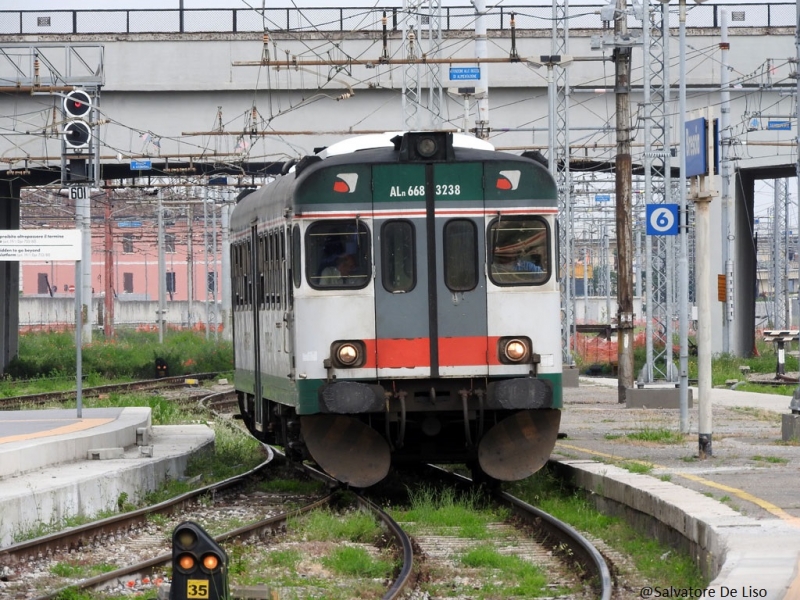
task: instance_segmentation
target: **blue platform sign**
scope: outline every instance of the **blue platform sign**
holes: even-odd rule
[[[143,160],[131,160],[130,167],[131,170],[150,170],[152,167],[150,159],[145,159]]]
[[[611,194],[595,194],[595,202],[610,202],[611,198]]]
[[[677,235],[679,230],[679,204],[646,204],[646,235]]]
[[[791,130],[791,122],[787,120],[769,120],[767,124],[767,130],[787,130],[787,131]]]
[[[685,145],[686,167],[686,176],[689,177],[708,174],[707,155],[707,130],[705,118],[699,118],[685,122]]]
[[[120,228],[134,228],[141,227],[142,223],[139,221],[118,221],[116,225]]]
[[[481,74],[480,67],[450,67],[449,72],[449,78],[451,81],[474,80],[479,80]]]

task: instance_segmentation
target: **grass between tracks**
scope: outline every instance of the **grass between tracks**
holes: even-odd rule
[[[206,340],[204,334],[188,331],[167,331],[163,343],[158,343],[158,333],[120,330],[112,339],[106,339],[97,334],[92,343],[83,345],[81,351],[82,372],[85,386],[94,386],[114,382],[155,378],[155,359],[162,358],[169,365],[169,375],[175,376],[203,372],[227,372],[233,370],[233,352],[231,342]],[[18,355],[10,362],[0,383],[0,396],[17,396],[22,394],[74,389],[76,372],[76,353],[74,333],[50,332],[46,333],[29,333],[20,335]]]
[[[703,589],[708,583],[688,553],[663,545],[651,536],[638,533],[624,519],[607,515],[595,510],[582,492],[573,489],[546,469],[542,469],[531,478],[509,485],[508,492],[568,523],[586,535],[602,541],[621,556],[621,561],[614,557],[615,575],[628,588],[638,592],[643,586]]]

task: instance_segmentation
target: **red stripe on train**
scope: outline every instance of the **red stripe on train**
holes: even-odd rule
[[[364,368],[410,368],[430,366],[430,342],[428,338],[394,339],[383,338],[375,340],[364,340],[367,352],[367,358]],[[497,337],[469,336],[471,337],[453,337],[439,338],[438,348],[439,358],[439,366],[486,366],[488,357],[488,365],[501,365],[497,352]]]

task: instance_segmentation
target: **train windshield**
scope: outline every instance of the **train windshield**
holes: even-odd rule
[[[310,225],[306,232],[306,273],[308,282],[313,288],[324,289],[363,288],[368,284],[372,273],[370,257],[371,253],[369,232],[364,223],[356,219],[320,221]]]
[[[489,274],[492,281],[497,285],[540,285],[549,279],[550,262],[549,249],[549,227],[543,218],[532,216],[502,217],[495,220],[489,226],[490,265]]]

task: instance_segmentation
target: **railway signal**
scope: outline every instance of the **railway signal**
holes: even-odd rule
[[[82,89],[76,89],[67,94],[63,102],[63,110],[66,121],[62,132],[67,149],[82,150],[89,147],[92,135],[92,129],[88,121],[92,107],[92,100],[90,95]]]
[[[228,573],[228,558],[226,553],[205,530],[196,523],[188,521],[179,525],[174,529],[172,539],[172,582],[170,588],[169,600],[229,600]]]

